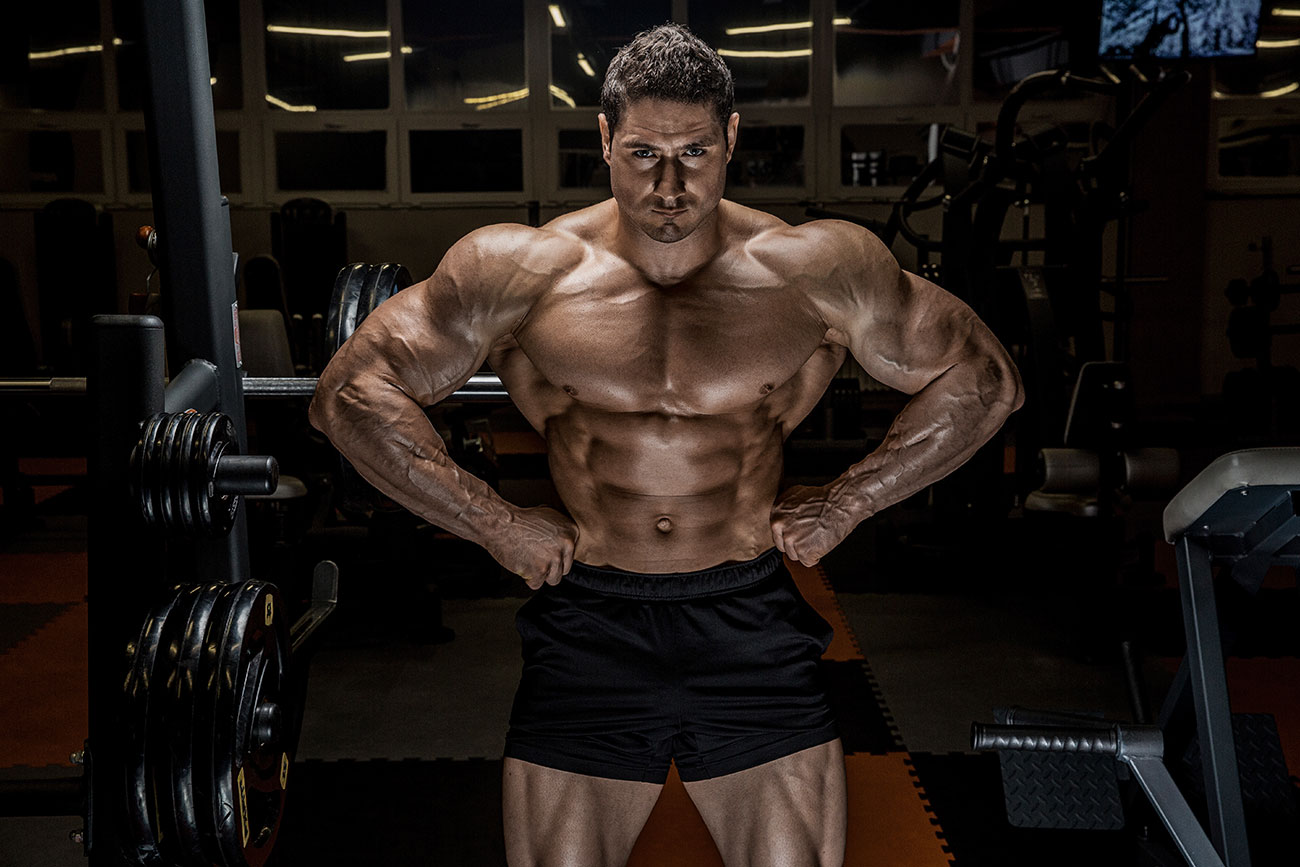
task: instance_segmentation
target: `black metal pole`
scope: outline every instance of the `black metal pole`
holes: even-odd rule
[[[158,260],[172,371],[178,371],[193,358],[206,359],[217,366],[218,409],[233,419],[242,452],[247,453],[246,425],[237,355],[237,304],[228,206],[220,191],[203,0],[142,0],[147,63],[145,116],[150,159],[155,224],[158,231]],[[242,509],[228,538],[196,543],[192,580],[242,580],[248,577],[247,522]]]
[[[120,841],[117,837],[124,794],[121,748],[123,667],[128,643],[134,640],[164,580],[162,545],[142,543],[141,511],[131,495],[130,456],[140,434],[140,421],[163,409],[164,332],[162,320],[151,316],[100,315],[93,319],[91,364],[87,384],[93,422],[89,427],[88,473],[93,485],[88,527],[88,607],[89,749],[93,764],[90,799],[94,806],[84,839],[92,867],[122,864]]]

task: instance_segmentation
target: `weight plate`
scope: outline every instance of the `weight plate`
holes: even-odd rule
[[[162,507],[158,481],[160,474],[158,454],[161,446],[161,438],[168,416],[163,412],[150,417],[145,421],[138,449],[139,458],[136,464],[136,480],[141,513],[147,525],[157,528],[163,527]]]
[[[155,824],[160,852],[168,865],[183,865],[185,852],[180,845],[181,835],[177,827],[177,810],[174,800],[170,751],[171,745],[170,732],[177,714],[176,703],[177,684],[181,673],[178,667],[186,630],[196,605],[207,590],[217,585],[189,585],[184,588],[170,614],[164,622],[151,690],[153,697],[150,702],[146,757],[155,804]]]
[[[223,857],[218,838],[218,799],[216,789],[216,762],[214,742],[216,719],[215,693],[218,679],[221,653],[229,627],[233,605],[243,585],[231,583],[222,587],[209,618],[198,681],[195,688],[193,774],[192,780],[198,824],[203,851],[210,863],[223,864]]]
[[[205,468],[195,456],[197,435],[201,417],[198,413],[186,413],[178,439],[177,464],[172,468],[173,478],[172,485],[178,502],[183,524],[181,528],[188,536],[198,533],[198,515],[192,500],[192,492],[196,482],[196,467],[201,479]]]
[[[351,334],[356,324],[357,308],[366,279],[375,266],[365,263],[354,263],[342,269],[336,279],[329,306],[326,327],[326,350],[331,357],[343,344]]]
[[[170,531],[175,532],[183,526],[181,512],[185,505],[177,500],[176,483],[176,467],[179,459],[178,450],[180,429],[185,419],[184,414],[170,414],[164,423],[157,469],[159,470],[158,487],[161,494],[162,516],[162,524]]]
[[[192,493],[193,504],[198,516],[198,524],[208,535],[223,535],[229,533],[234,523],[241,499],[238,495],[218,494],[215,489],[217,464],[222,454],[229,450],[233,454],[238,454],[238,446],[233,423],[228,416],[218,413],[209,413],[203,417],[195,453],[196,461],[201,457],[200,465],[204,467],[203,485]]]
[[[178,643],[172,681],[168,693],[168,717],[167,738],[170,748],[168,754],[170,765],[170,794],[176,834],[176,846],[183,864],[205,865],[209,863],[201,841],[200,817],[196,808],[194,782],[196,762],[202,761],[211,739],[196,721],[196,708],[205,690],[200,671],[212,613],[218,599],[228,585],[209,584],[199,593]],[[166,802],[166,796],[160,793],[160,799]]]
[[[127,647],[127,673],[124,686],[123,751],[126,788],[124,845],[136,862],[151,867],[162,864],[155,821],[156,809],[148,759],[151,711],[151,703],[162,700],[162,692],[154,684],[163,635],[163,626],[187,590],[179,585],[153,608],[145,620],[137,639]]]
[[[289,759],[284,747],[283,720],[290,716],[279,706],[288,694],[282,689],[285,679],[287,638],[280,597],[274,586],[263,582],[245,581],[233,604],[218,668],[215,696],[213,753],[216,759],[217,836],[227,867],[261,867],[271,853],[283,814]]]
[[[411,278],[407,269],[400,264],[389,263],[378,266],[375,281],[367,283],[366,289],[358,305],[358,310],[354,330],[380,305],[402,289],[407,288],[411,283]]]

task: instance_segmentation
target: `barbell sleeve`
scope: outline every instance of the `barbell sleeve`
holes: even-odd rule
[[[214,484],[215,493],[219,495],[270,495],[275,491],[279,480],[279,467],[277,459],[271,456],[223,454],[216,462]]]

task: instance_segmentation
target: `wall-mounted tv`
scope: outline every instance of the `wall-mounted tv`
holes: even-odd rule
[[[1258,34],[1261,0],[1103,0],[1099,55],[1106,59],[1151,58],[1170,59],[1206,58],[1253,55]]]

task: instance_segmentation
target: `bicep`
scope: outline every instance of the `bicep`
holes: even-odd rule
[[[336,389],[347,386],[390,387],[398,390],[424,407],[448,397],[481,367],[494,343],[510,331],[526,311],[526,292],[507,291],[512,275],[509,257],[499,255],[499,230],[481,230],[463,239],[449,251],[431,277],[396,294],[370,313],[331,361],[322,376],[322,384]]]
[[[869,375],[883,383],[908,394],[914,394],[957,364],[989,349],[988,342],[997,343],[969,306],[934,283],[900,268],[890,255],[887,260],[880,259],[860,283],[848,288],[850,299],[844,322],[838,329],[846,336],[848,348]]]
[[[500,332],[508,330],[508,324],[497,327],[490,310],[474,303],[436,275],[393,296],[368,316],[331,361],[326,373],[349,381],[373,379],[397,389],[422,406],[432,405],[452,394],[478,370]]]

